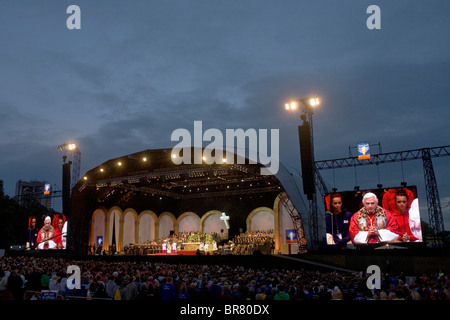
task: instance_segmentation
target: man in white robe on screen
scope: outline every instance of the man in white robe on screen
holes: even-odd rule
[[[350,236],[353,243],[358,244],[369,243],[392,242],[398,239],[399,235],[397,220],[395,218],[390,212],[378,205],[378,197],[373,193],[370,192],[365,194],[362,201],[363,207],[352,216],[349,228]]]
[[[51,217],[47,216],[44,221],[44,225],[39,231],[37,239],[37,249],[41,250],[52,249],[56,248],[56,243],[52,240],[55,234],[53,228],[51,224]]]

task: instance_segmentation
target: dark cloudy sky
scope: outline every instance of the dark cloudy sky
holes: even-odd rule
[[[32,1],[0,0],[0,175],[7,194],[14,195],[16,180],[45,180],[60,188],[62,156],[56,147],[68,141],[77,141],[82,154],[81,174],[109,159],[146,149],[174,147],[170,134],[177,128],[192,130],[195,119],[203,122],[203,128],[234,129],[280,129],[280,160],[287,166],[300,169],[297,127],[300,123],[299,115],[289,114],[284,110],[285,100],[318,95],[323,102],[314,114],[315,160],[349,157],[349,148],[361,141],[381,144],[382,152],[388,152],[450,145],[450,36],[450,1],[412,1],[349,0],[338,1],[270,0],[157,0],[135,1]],[[362,188],[374,188],[379,181],[386,186],[398,185],[402,180],[418,186],[421,207],[426,208],[425,187],[421,160],[404,163],[403,167],[398,163],[373,168],[343,169],[334,172],[322,171],[328,186],[350,191],[357,182]],[[450,227],[450,182],[449,157],[433,159],[447,231]],[[66,26],[67,6],[77,4],[81,10],[81,30],[69,30]],[[381,30],[369,30],[366,25],[368,6],[375,4],[381,8]]]

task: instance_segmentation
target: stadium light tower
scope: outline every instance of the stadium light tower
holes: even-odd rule
[[[63,156],[62,175],[62,181],[63,191],[62,189],[63,197],[62,196],[63,204],[63,212],[66,216],[66,217],[70,216],[70,203],[71,193],[72,189],[79,180],[81,153],[79,149],[75,143],[68,143],[58,146],[58,150],[65,152]],[[73,161],[66,162],[67,158],[67,153],[73,153]],[[71,180],[71,175],[70,168],[73,163],[72,176]]]
[[[316,176],[314,160],[313,128],[312,121],[313,109],[320,104],[320,100],[317,96],[304,99],[295,99],[290,101],[285,104],[285,110],[293,112],[301,112],[300,117],[303,122],[298,128],[299,136],[301,163],[303,186],[304,193],[309,201],[310,211],[310,223],[311,247],[317,251],[319,243],[318,230],[317,203],[315,178]]]
[[[62,145],[58,146],[58,150],[63,151],[64,153],[63,158],[63,162],[65,163],[67,159],[67,152],[68,152],[73,154],[73,158],[71,162],[69,160],[69,165],[73,164],[72,174],[72,178],[70,188],[71,190],[79,180],[80,173],[80,169],[81,153],[78,147],[75,143],[67,143]]]
[[[313,133],[312,117],[314,108],[320,104],[320,100],[316,96],[311,98],[303,99],[295,99],[285,104],[285,110],[293,112],[301,112],[300,117],[303,122],[298,128],[299,132],[299,137],[301,157],[302,172],[304,191],[310,201],[311,200],[312,194],[315,193],[314,182],[314,156]]]

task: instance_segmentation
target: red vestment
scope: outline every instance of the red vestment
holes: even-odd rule
[[[388,230],[395,234],[399,234],[397,221],[390,212],[378,206],[375,213],[371,215],[367,214],[366,210],[363,208],[354,214],[353,215],[350,222],[349,231],[352,242],[355,242],[354,239],[360,231],[368,231],[370,226],[376,226],[378,230]],[[386,241],[386,239],[374,237],[370,237],[367,241],[363,241],[361,242],[373,243],[377,243],[381,241]]]
[[[53,240],[56,244],[58,249],[63,248],[62,243],[62,230],[60,230],[56,228],[54,228],[54,233],[53,231],[54,236]]]
[[[54,227],[50,226],[49,230],[46,231],[43,226],[41,229],[40,228],[37,238],[36,243],[37,247],[40,243],[45,241],[53,237],[54,233],[53,228]],[[49,249],[48,244],[44,244],[44,249]],[[53,242],[53,239],[52,240]]]
[[[399,240],[402,240],[403,233],[407,233],[410,238],[410,241],[417,241],[418,239],[412,234],[411,229],[409,223],[409,211],[411,207],[411,203],[413,202],[414,198],[414,194],[411,190],[404,188],[406,189],[401,189],[406,192],[408,200],[407,208],[405,214],[402,214],[397,208],[396,202],[396,198],[397,190],[395,189],[390,189],[384,194],[382,202],[385,209],[389,210],[396,219],[398,224],[398,230],[400,234]]]
[[[58,229],[58,220],[61,218],[63,221],[63,227],[66,220],[65,215],[63,214],[56,214],[53,218],[52,224],[54,232],[53,233],[55,238],[53,240],[56,244],[58,249],[59,249],[63,248],[62,237],[62,232],[64,231]]]

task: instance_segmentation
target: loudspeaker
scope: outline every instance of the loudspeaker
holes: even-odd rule
[[[304,194],[307,195],[309,200],[311,200],[315,189],[314,182],[314,160],[310,126],[308,122],[304,122],[303,125],[298,127],[299,134],[301,163],[302,175]]]
[[[67,216],[65,217],[70,216],[70,212],[71,186],[71,175],[70,170],[72,162],[70,160],[68,163],[64,163],[63,166],[63,179],[62,183],[63,187],[62,194],[62,199],[63,213]]]

